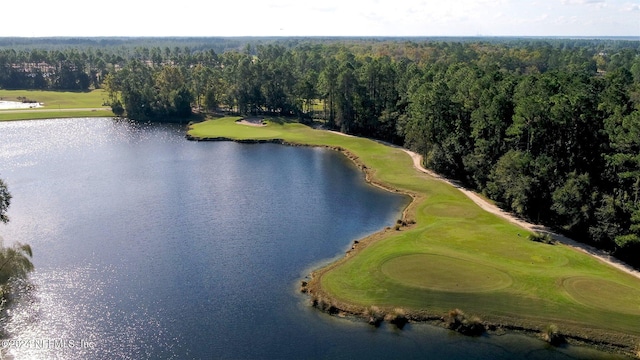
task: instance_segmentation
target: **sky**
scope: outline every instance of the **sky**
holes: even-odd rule
[[[111,0],[104,2],[80,0],[31,0],[27,2],[8,1],[0,7],[0,36],[42,37],[57,36],[322,36],[640,36],[640,0],[351,0],[237,0],[183,1]]]

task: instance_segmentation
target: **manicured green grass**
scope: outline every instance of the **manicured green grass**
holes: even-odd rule
[[[590,277],[578,276],[565,279],[563,286],[570,296],[580,303],[598,308],[607,310],[612,308],[619,312],[637,315],[640,315],[640,288],[634,288],[612,281]],[[602,293],[607,293],[614,296],[601,296]]]
[[[68,118],[89,117],[113,117],[114,115],[111,110],[82,110],[80,111],[72,109],[63,109],[59,111],[37,110],[34,109],[27,112],[7,113],[0,111],[0,121],[26,120],[43,119]]]
[[[568,331],[583,336],[615,334],[632,337],[637,342],[640,338],[640,280],[602,263],[583,253],[563,245],[551,245],[527,240],[527,231],[482,210],[455,188],[414,169],[411,159],[401,150],[366,139],[343,136],[293,123],[272,122],[266,127],[253,127],[235,124],[236,118],[224,118],[193,125],[189,132],[193,137],[244,139],[279,139],[296,143],[342,147],[358,157],[366,166],[374,181],[414,195],[415,201],[408,209],[406,217],[415,220],[417,224],[397,230],[386,230],[375,236],[351,256],[346,257],[316,273],[320,291],[337,303],[365,309],[375,306],[388,309],[401,307],[411,311],[443,314],[452,309],[458,308],[496,322],[518,324],[540,329],[551,323],[557,324],[561,331]]]
[[[107,94],[102,90],[95,90],[88,92],[75,92],[24,90],[0,90],[0,99],[7,101],[16,101],[20,98],[26,98],[44,104],[41,108],[13,110],[15,109],[0,110],[0,121],[39,119],[81,117],[109,117],[114,115],[110,108],[102,105],[107,97]]]
[[[26,90],[0,90],[0,99],[7,101],[16,101],[20,96],[44,104],[45,108],[52,109],[89,108],[97,108],[101,107],[107,97],[107,93],[103,89],[93,90],[94,91],[82,92],[54,91]]]
[[[422,288],[440,291],[459,292],[478,292],[502,289],[512,284],[512,278],[507,274],[492,267],[461,259],[438,255],[419,253],[394,257],[385,262],[381,266],[382,273],[390,278],[406,286]]]

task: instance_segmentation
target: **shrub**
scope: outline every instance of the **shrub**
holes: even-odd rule
[[[399,308],[395,308],[392,312],[386,315],[384,319],[390,323],[395,325],[397,328],[401,329],[408,323],[408,319],[404,310],[404,309]]]
[[[324,298],[320,297],[314,297],[312,300],[312,305],[322,311],[326,312],[330,314],[335,314],[339,312],[338,308],[333,305],[330,300],[325,300]]]
[[[486,330],[482,323],[481,319],[476,316],[472,317],[468,317],[464,312],[458,309],[453,310],[449,311],[448,316],[445,321],[449,329],[454,330],[462,334],[470,336],[479,336],[483,334]]]
[[[380,326],[384,318],[384,313],[377,307],[375,306],[371,306],[364,311],[364,316],[368,318],[368,323],[376,327]]]
[[[547,244],[555,244],[556,242],[551,236],[549,233],[536,233],[529,235],[528,239],[532,241],[539,242]]]
[[[120,100],[116,100],[112,103],[111,104],[112,111],[117,117],[121,117],[124,115],[125,111],[125,110]]]
[[[542,330],[541,335],[542,339],[550,344],[554,346],[556,346],[564,342],[564,338],[559,332],[558,327],[554,324],[550,324]]]

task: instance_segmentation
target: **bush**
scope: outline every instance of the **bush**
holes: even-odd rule
[[[372,307],[367,308],[364,313],[363,315],[367,318],[368,318],[368,323],[376,327],[380,326],[380,325],[384,319],[384,315],[382,311],[377,307],[375,306],[370,306]]]
[[[550,324],[541,332],[541,336],[543,340],[554,346],[556,346],[563,343],[564,342],[564,338],[559,332],[558,327],[554,324]]]
[[[330,300],[325,300],[324,298],[318,297],[314,297],[312,300],[312,306],[313,306],[319,309],[324,312],[331,314],[331,315],[339,313],[339,309],[333,305]]]
[[[392,312],[386,315],[384,319],[390,323],[395,325],[397,328],[401,329],[408,323],[408,319],[404,310],[404,309],[399,308],[395,308]]]
[[[534,233],[530,235],[529,235],[528,239],[532,241],[539,242],[547,244],[555,244],[556,242],[551,236],[549,233]]]
[[[125,111],[125,110],[122,104],[118,99],[111,104],[112,111],[117,117],[121,117],[124,115]]]
[[[483,334],[486,330],[480,318],[476,317],[478,316],[469,317],[462,311],[458,309],[453,310],[449,311],[448,316],[445,321],[449,329],[454,330],[462,334],[470,336],[479,336]]]

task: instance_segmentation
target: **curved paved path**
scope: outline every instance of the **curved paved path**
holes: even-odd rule
[[[640,271],[636,270],[627,264],[611,256],[604,252],[593,247],[576,241],[560,234],[555,233],[545,226],[530,223],[513,215],[501,209],[483,198],[476,193],[423,167],[422,162],[422,156],[409,150],[402,148],[402,150],[411,156],[415,168],[435,178],[454,186],[484,210],[500,217],[514,224],[533,232],[547,233],[555,240],[566,245],[590,255],[607,264],[633,276],[640,279]]]
[[[537,232],[549,234],[555,240],[561,243],[592,256],[602,262],[639,279],[640,279],[640,271],[602,251],[591,246],[576,241],[563,235],[555,233],[545,226],[533,224],[517,217],[513,214],[506,212],[469,189],[464,188],[463,186],[432,171],[422,166],[422,156],[410,150],[383,141],[371,139],[382,144],[401,149],[411,157],[415,168],[420,171],[429,175],[441,181],[445,182],[458,189],[480,207],[484,210],[532,232]],[[329,132],[345,136],[352,137],[354,136],[335,131]]]

